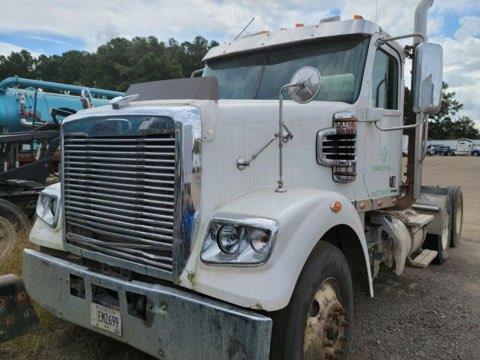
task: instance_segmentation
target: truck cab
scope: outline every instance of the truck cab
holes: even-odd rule
[[[425,66],[425,58],[434,53],[441,62],[441,47],[420,41],[407,51],[377,25],[358,17],[352,20],[329,19],[314,25],[250,35],[211,49],[204,58],[205,67],[200,78],[171,80],[131,85],[125,97],[115,98],[109,106],[79,112],[65,120],[62,126],[62,186],[43,195],[51,200],[43,202],[29,241],[41,247],[24,251],[25,280],[28,294],[59,317],[123,341],[159,358],[337,359],[347,352],[353,314],[352,284],[358,280],[373,297],[373,281],[381,263],[392,268],[398,275],[414,256],[444,261],[452,239],[451,203],[461,207],[461,194],[416,193],[421,183],[421,156],[427,147],[420,130],[426,126],[424,114],[439,107],[441,80],[438,61]],[[418,123],[403,124],[404,55],[414,56]],[[406,179],[402,176],[402,130],[412,130]],[[418,15],[419,28],[425,21],[429,2],[422,1]],[[425,29],[413,35],[425,40]],[[45,223],[45,213],[56,221]],[[425,255],[422,244],[433,248]]]
[[[455,155],[471,155],[474,150],[476,145],[474,141],[470,139],[464,138],[458,140],[457,145],[455,151]]]

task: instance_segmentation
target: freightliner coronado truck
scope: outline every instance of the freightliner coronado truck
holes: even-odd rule
[[[352,285],[374,296],[373,282],[382,263],[400,276],[406,265],[425,267],[430,261],[445,262],[450,246],[458,245],[462,223],[462,196],[459,187],[421,187],[422,163],[426,151],[427,115],[438,110],[442,80],[442,48],[426,41],[426,14],[433,1],[423,0],[416,9],[414,33],[392,38],[377,25],[358,16],[352,20],[326,19],[315,25],[251,35],[211,49],[205,57],[202,77],[132,85],[126,96],[112,100],[111,105],[82,111],[66,119],[62,126],[62,183],[46,189],[38,203],[38,217],[29,239],[38,246],[24,251],[24,278],[29,295],[56,316],[124,342],[162,359],[340,359],[347,353],[353,313]],[[405,58],[413,58],[412,82],[415,122],[403,124]],[[402,171],[402,133],[409,132],[409,155]],[[413,37],[413,46],[401,47],[395,39]]]

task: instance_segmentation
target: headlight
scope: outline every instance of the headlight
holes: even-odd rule
[[[57,196],[43,192],[41,192],[38,198],[36,209],[36,213],[37,217],[41,219],[54,228],[56,226],[58,219],[59,204],[59,200]]]
[[[202,261],[206,263],[219,264],[246,265],[257,265],[266,262],[271,252],[274,240],[278,231],[278,224],[273,220],[261,218],[232,217],[226,218],[216,218],[211,221],[205,238],[201,256]]]
[[[240,243],[239,229],[234,226],[229,224],[226,224],[221,226],[218,230],[216,235],[217,239],[217,243],[221,251],[227,254],[233,254],[239,249]]]

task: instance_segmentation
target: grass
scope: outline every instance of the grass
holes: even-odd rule
[[[34,332],[6,342],[0,345],[0,358],[30,359],[34,358],[39,346],[45,346],[48,344],[41,344],[40,340],[44,338],[46,334],[57,328],[61,321],[55,318],[37,304],[33,303],[36,313],[40,323],[40,329]],[[22,277],[22,253],[24,248],[31,246],[28,241],[28,234],[24,233],[20,237],[9,255],[0,261],[0,274],[14,274]]]

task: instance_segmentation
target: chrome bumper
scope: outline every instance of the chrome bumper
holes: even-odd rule
[[[30,296],[48,310],[58,317],[129,344],[156,357],[166,359],[268,359],[270,344],[272,320],[265,316],[224,303],[163,285],[122,280],[94,272],[83,266],[30,249],[25,249],[23,256],[23,272],[26,289]],[[122,319],[122,337],[91,326],[90,322],[92,297],[92,285],[109,289],[118,295],[119,306]],[[131,315],[128,310],[127,292],[145,296],[147,300],[145,320]],[[83,298],[71,294],[70,284],[71,274],[84,280],[85,289]]]

